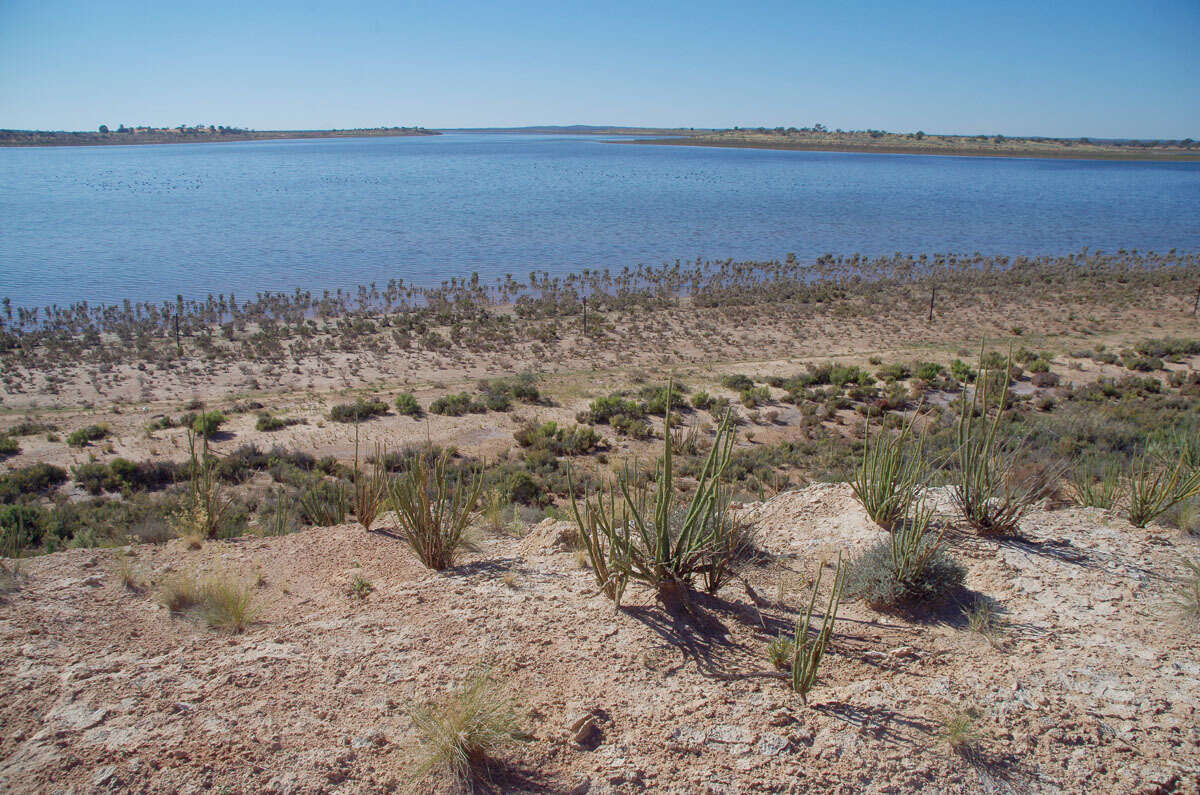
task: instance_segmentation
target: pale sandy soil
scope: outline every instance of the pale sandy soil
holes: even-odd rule
[[[837,550],[852,552],[879,536],[843,485],[816,485],[746,508],[771,556],[703,605],[704,628],[671,620],[638,588],[617,611],[558,541],[562,528],[543,524],[523,539],[490,537],[447,573],[429,573],[396,539],[352,525],[313,529],[281,538],[211,542],[194,551],[177,542],[112,551],[76,550],[23,561],[20,587],[0,606],[0,726],[0,787],[13,791],[370,792],[408,789],[417,749],[409,708],[443,692],[474,666],[485,663],[515,698],[525,738],[501,753],[491,771],[496,792],[1196,792],[1200,787],[1200,638],[1171,603],[1182,554],[1196,555],[1196,541],[1155,527],[1141,530],[1096,510],[1036,511],[1021,525],[1027,540],[1002,543],[955,537],[950,550],[969,567],[967,599],[993,599],[1003,619],[993,643],[968,630],[960,611],[916,619],[880,615],[857,603],[844,604],[818,684],[806,707],[769,665],[765,646],[795,621],[819,562]],[[152,593],[169,572],[216,572],[254,583],[263,614],[243,636],[223,634],[158,607]],[[973,713],[978,736],[956,753],[939,737],[946,720],[962,710]],[[128,554],[141,586],[126,589],[114,573],[118,554]],[[357,574],[376,587],[363,601],[346,589]],[[418,792],[447,789],[435,780],[414,786]],[[572,739],[590,715],[584,747]]]

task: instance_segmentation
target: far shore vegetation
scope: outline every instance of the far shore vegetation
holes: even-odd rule
[[[783,150],[964,156],[1173,161],[1200,161],[1200,143],[1190,138],[1178,140],[1119,140],[1025,136],[1007,136],[1000,134],[946,135],[919,131],[900,133],[881,130],[830,130],[820,123],[809,127],[739,128],[697,131],[680,137],[636,140],[627,143],[773,149]]]
[[[306,138],[365,137],[383,137],[436,135],[440,133],[417,126],[319,130],[289,130],[259,131],[224,125],[202,124],[165,127],[117,125],[114,129],[102,123],[96,131],[53,131],[0,129],[0,146],[53,146],[120,145],[292,139]]]

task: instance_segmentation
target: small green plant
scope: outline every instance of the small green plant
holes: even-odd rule
[[[348,592],[350,596],[363,601],[375,589],[371,582],[359,574],[355,574],[348,587]]]
[[[265,411],[258,413],[255,426],[257,431],[264,432],[270,432],[286,428],[290,423],[283,418],[275,416]]]
[[[134,563],[133,559],[128,555],[118,551],[114,555],[113,572],[123,587],[129,590],[137,590],[141,584],[141,576]]]
[[[185,572],[177,572],[168,575],[160,584],[157,591],[157,600],[171,612],[176,613],[182,612],[198,605],[202,602],[203,596],[202,588],[194,576]]]
[[[284,489],[278,488],[260,511],[258,517],[258,533],[264,536],[280,536],[287,535],[298,530],[297,511],[296,502]]]
[[[790,670],[794,649],[794,641],[786,635],[780,634],[770,642],[767,648],[768,659],[772,666],[780,670]]]
[[[989,600],[981,598],[975,601],[968,609],[967,614],[969,631],[981,635],[994,647],[998,645],[998,638],[1000,627],[1000,622]]]
[[[359,446],[358,427],[356,422],[355,431],[355,451],[353,479],[355,514],[360,523],[367,532],[383,510],[387,495],[387,486],[389,478],[386,466],[386,458],[383,448],[377,444],[372,460],[373,464],[369,473],[360,472],[359,461]]]
[[[394,404],[398,414],[411,417],[418,418],[423,415],[423,411],[415,396],[410,393],[400,393],[395,399]]]
[[[956,712],[942,722],[938,735],[941,740],[946,743],[953,752],[961,754],[968,752],[973,744],[979,739],[979,734],[974,713],[970,709]]]
[[[297,497],[301,517],[306,524],[313,526],[330,526],[344,523],[349,510],[349,498],[345,483],[342,479],[331,480],[319,477],[313,479],[299,490]]]
[[[188,475],[188,490],[182,506],[172,519],[178,536],[194,540],[216,538],[223,528],[233,502],[233,496],[225,494],[219,481],[217,460],[209,454],[207,437],[201,436],[201,451],[196,448],[197,433],[189,427],[188,434],[189,460]]]
[[[1149,522],[1177,504],[1196,495],[1200,495],[1200,468],[1188,468],[1186,449],[1180,452],[1174,466],[1164,466],[1148,453],[1135,459],[1129,479],[1127,497],[1130,523],[1137,527],[1143,527]]]
[[[204,619],[211,628],[226,629],[235,634],[240,634],[259,614],[260,610],[255,601],[255,595],[253,587],[231,579],[215,577],[204,582],[201,587],[202,610]]]
[[[721,481],[735,439],[731,417],[727,414],[718,428],[714,443],[696,477],[697,484],[689,502],[676,517],[674,460],[669,435],[665,440],[653,488],[643,478],[635,478],[627,465],[615,486],[585,498],[582,512],[575,499],[573,485],[570,489],[573,517],[585,544],[596,580],[602,591],[619,605],[628,581],[637,580],[654,589],[657,598],[671,613],[689,609],[693,578],[714,569],[731,553],[728,536],[736,530],[729,512],[729,496]],[[672,387],[668,385],[666,408],[669,416]]]
[[[809,638],[812,615],[822,577],[820,568],[813,584],[810,602],[801,622],[797,623],[792,641],[791,680],[792,690],[800,695],[803,703],[807,704],[807,696],[816,682],[817,673],[834,626],[846,575],[842,560],[839,556],[828,601],[821,625],[814,638]]]
[[[482,470],[452,473],[448,468],[448,454],[443,452],[431,465],[424,456],[416,457],[406,475],[390,481],[388,486],[392,505],[399,519],[401,535],[420,560],[430,569],[441,570],[453,565],[456,552],[467,543],[466,533],[482,487]]]
[[[12,456],[19,454],[21,450],[20,446],[17,440],[14,436],[5,434],[0,434],[0,460]]]
[[[945,554],[940,545],[945,529],[944,525],[937,533],[930,532],[932,509],[927,505],[915,504],[908,515],[887,538],[868,548],[850,563],[847,581],[847,593],[862,599],[873,608],[883,610],[924,602],[935,602],[949,596],[962,585],[966,572],[962,565]]]
[[[487,776],[487,767],[494,755],[513,742],[518,725],[511,699],[491,678],[487,671],[479,671],[469,676],[464,682],[444,699],[413,710],[411,716],[420,737],[418,779],[437,773],[448,775],[463,787]]]

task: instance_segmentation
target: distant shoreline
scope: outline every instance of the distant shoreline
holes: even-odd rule
[[[1200,162],[1200,151],[1182,151],[1178,153],[1125,151],[1120,147],[1097,147],[1075,151],[1064,149],[1060,151],[1014,146],[1008,149],[954,146],[908,146],[893,144],[873,145],[869,144],[828,142],[799,142],[778,140],[720,139],[699,136],[662,139],[639,139],[615,141],[611,143],[731,148],[767,149],[772,150],[841,153],[925,155],[932,156],[1021,158],[1072,160],[1097,160],[1143,162]]]
[[[334,130],[253,131],[215,132],[200,131],[108,132],[77,132],[0,130],[0,147],[110,146],[198,143],[212,143],[242,141],[304,139],[322,139],[352,137],[404,137],[441,135],[438,131],[417,127],[403,128],[377,128]]]

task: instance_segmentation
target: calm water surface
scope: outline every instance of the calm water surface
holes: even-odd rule
[[[818,153],[611,144],[599,137],[451,134],[436,137],[346,139],[148,146],[0,149],[0,294],[21,305],[151,299],[233,292],[243,298],[264,290],[329,289],[399,278],[422,285],[477,271],[486,282],[509,272],[521,280],[533,269],[555,272],[686,259],[770,259],[793,252],[804,260],[826,253],[961,252],[1052,254],[1091,249],[1200,250],[1200,165]]]

